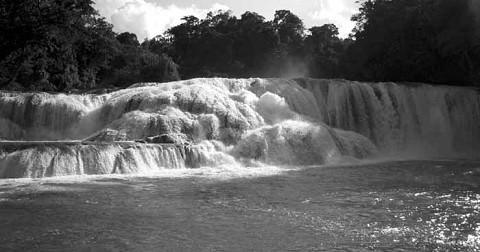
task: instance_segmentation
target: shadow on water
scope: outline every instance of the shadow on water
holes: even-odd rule
[[[276,175],[243,178],[215,179],[207,176],[163,177],[137,177],[125,176],[80,178],[6,181],[0,184],[0,250],[39,250],[166,251],[330,251],[334,250],[463,251],[477,251],[480,245],[480,163],[468,161],[405,161],[356,166],[318,167],[290,170]]]

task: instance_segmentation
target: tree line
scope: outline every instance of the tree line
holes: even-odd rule
[[[88,89],[113,86],[125,86],[135,82],[166,81],[199,77],[292,77],[337,78],[367,81],[398,81],[421,82],[461,85],[479,85],[480,73],[480,10],[474,0],[363,0],[358,14],[351,18],[357,23],[349,38],[339,38],[338,28],[332,23],[307,29],[300,18],[289,10],[278,10],[271,21],[254,12],[247,12],[237,18],[228,11],[212,12],[202,19],[192,16],[183,17],[182,23],[155,37],[140,43],[135,35],[127,32],[119,34],[114,33],[110,24],[95,11],[92,0],[0,0],[0,89],[55,90]]]
[[[112,31],[113,26],[104,20],[93,7],[93,0],[0,0],[0,89],[56,91],[78,89],[91,89],[109,86],[121,86],[144,81],[165,81],[179,79],[176,64],[167,56],[163,54],[156,54],[140,46],[135,36],[128,34],[117,34]]]

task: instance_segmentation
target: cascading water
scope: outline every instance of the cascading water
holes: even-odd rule
[[[72,175],[117,174],[127,174],[136,173],[147,174],[164,169],[190,168],[223,164],[232,164],[233,160],[227,155],[213,149],[209,149],[210,145],[201,144],[194,146],[162,145],[154,144],[143,144],[127,142],[82,144],[77,142],[53,142],[31,143],[7,142],[0,145],[0,178],[17,178],[26,177],[35,178]]]
[[[332,127],[357,132],[371,139],[384,152],[395,154],[403,153],[409,156],[423,157],[428,156],[443,156],[462,155],[466,157],[480,157],[480,93],[477,89],[442,86],[434,86],[422,84],[399,85],[394,83],[366,83],[330,80],[302,80],[301,85],[312,93],[316,99],[321,109],[321,119]]]
[[[198,79],[167,83],[152,83],[138,84],[126,89],[99,95],[79,95],[0,92],[0,158],[0,177],[35,177],[82,174],[135,173],[153,171],[163,168],[191,168],[205,166],[263,163],[279,165],[306,165],[336,162],[346,156],[362,158],[378,153],[382,155],[410,155],[410,157],[449,156],[480,157],[480,95],[475,89],[422,85],[401,85],[393,83],[364,83],[335,80],[233,79],[215,79]],[[52,140],[78,140],[68,144]],[[157,139],[155,144],[140,143]]]

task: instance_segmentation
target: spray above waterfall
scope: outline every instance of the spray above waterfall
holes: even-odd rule
[[[98,95],[75,95],[36,93],[0,93],[0,138],[7,140],[77,140],[80,145],[53,146],[42,148],[32,146],[13,151],[12,147],[0,147],[0,174],[11,174],[12,167],[29,167],[22,176],[62,174],[128,173],[143,169],[213,166],[227,163],[290,165],[310,165],[336,162],[344,157],[363,158],[379,155],[414,155],[418,157],[453,155],[460,154],[477,158],[480,147],[480,96],[476,90],[466,88],[434,87],[427,85],[408,86],[391,83],[378,83],[374,84],[336,80],[234,79],[217,79],[213,78],[163,83],[138,84],[126,89]],[[84,167],[86,158],[102,165],[97,171]],[[77,167],[75,171],[60,172],[62,166]],[[40,168],[28,162],[45,163]],[[168,144],[172,147],[163,147],[157,144]]]

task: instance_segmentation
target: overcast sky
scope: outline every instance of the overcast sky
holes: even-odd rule
[[[181,23],[181,18],[188,15],[194,15],[200,18],[204,18],[209,11],[221,9],[225,9],[232,10],[234,15],[239,16],[246,11],[253,11],[259,13],[268,20],[272,20],[275,10],[286,9],[291,11],[303,20],[307,28],[320,25],[327,23],[333,23],[339,27],[340,36],[346,37],[354,27],[354,23],[350,21],[350,17],[358,11],[358,4],[353,0],[195,0],[96,0],[96,7],[102,16],[106,17],[108,21],[112,23],[116,32],[123,32],[128,31],[137,34],[140,41],[146,38],[151,38],[162,33],[170,27]]]

